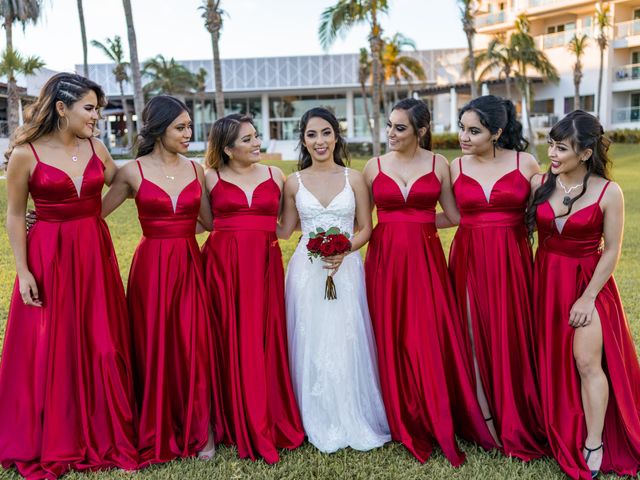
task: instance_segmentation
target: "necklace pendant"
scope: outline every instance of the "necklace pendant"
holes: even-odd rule
[[[562,200],[563,205],[567,206],[569,205],[571,201],[571,197],[567,195],[565,197],[564,195],[563,202]]]
[[[166,178],[173,181],[174,179],[175,181],[175,176],[167,175],[165,175]]]
[[[71,159],[73,162],[77,162],[78,161],[78,157],[77,155],[73,155],[71,158]]]

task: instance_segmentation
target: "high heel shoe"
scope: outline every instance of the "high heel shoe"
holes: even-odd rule
[[[208,438],[208,440],[207,445],[211,444],[212,445],[210,449],[206,450],[201,450],[201,451],[197,453],[197,458],[203,460],[212,460],[214,456],[215,452],[215,443],[213,437],[213,435],[210,431]],[[206,444],[205,447],[206,449]]]
[[[588,462],[592,453],[597,451],[601,449],[603,449],[604,445],[602,442],[598,447],[594,448],[589,448],[585,445],[583,449],[587,451],[587,455],[585,457],[585,461],[588,466]],[[600,471],[599,469],[597,470],[590,470],[591,476],[592,479],[596,478],[599,475]]]

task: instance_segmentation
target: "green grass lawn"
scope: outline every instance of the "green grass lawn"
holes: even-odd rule
[[[461,446],[467,454],[467,462],[458,469],[451,468],[438,449],[425,465],[421,465],[399,444],[391,443],[382,448],[366,453],[346,449],[330,455],[320,453],[308,444],[292,452],[282,452],[281,461],[276,465],[270,466],[261,461],[240,460],[233,448],[220,447],[213,461],[205,462],[189,459],[152,467],[135,474],[112,472],[89,474],[73,473],[64,478],[75,479],[191,479],[332,479],[439,479],[443,478],[466,479],[560,479],[565,478],[555,462],[549,459],[537,460],[528,464],[504,457],[497,453],[486,453],[469,443],[461,442]],[[613,147],[614,179],[619,182],[626,196],[626,225],[622,256],[615,274],[636,344],[640,346],[640,292],[638,281],[640,266],[640,171],[636,146],[622,145]],[[141,235],[134,204],[130,201],[115,212],[108,220],[120,264],[120,269],[125,282],[133,251]],[[13,260],[6,233],[3,228],[0,238],[0,331],[3,336],[15,273]],[[6,183],[0,180],[0,222],[4,226],[6,211]],[[296,239],[280,243],[286,262],[295,248]],[[288,174],[294,170],[295,162],[272,162]],[[446,251],[449,246],[453,233],[452,228],[441,235]],[[0,478],[19,479],[15,472],[0,469]],[[364,165],[364,160],[354,160],[351,167],[361,169]],[[444,155],[452,160],[458,153],[454,151],[444,151]],[[540,148],[541,158],[545,158],[544,148]],[[203,234],[199,239],[202,243],[207,236]]]

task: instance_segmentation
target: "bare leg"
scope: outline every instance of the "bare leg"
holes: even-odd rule
[[[503,447],[498,437],[495,427],[492,413],[489,407],[480,376],[479,367],[477,360],[475,344],[473,332],[469,294],[467,290],[466,297],[468,329],[471,343],[476,383],[476,394],[483,416],[487,422],[487,426],[496,444],[500,447]]]
[[[576,328],[573,345],[573,351],[575,362],[581,378],[581,394],[587,429],[587,436],[584,446],[592,449],[602,445],[602,435],[609,394],[608,380],[603,370],[602,365],[603,339],[600,318],[596,310],[590,324],[584,327]],[[599,449],[591,453],[588,464],[590,470],[599,470],[603,456],[603,450]],[[587,453],[586,449],[583,453],[586,459]]]

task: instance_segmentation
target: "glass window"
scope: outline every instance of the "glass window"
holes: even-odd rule
[[[595,95],[580,96],[580,109],[589,112],[593,112],[595,108]],[[568,113],[574,110],[574,97],[573,96],[569,97],[564,97],[564,114]]]

